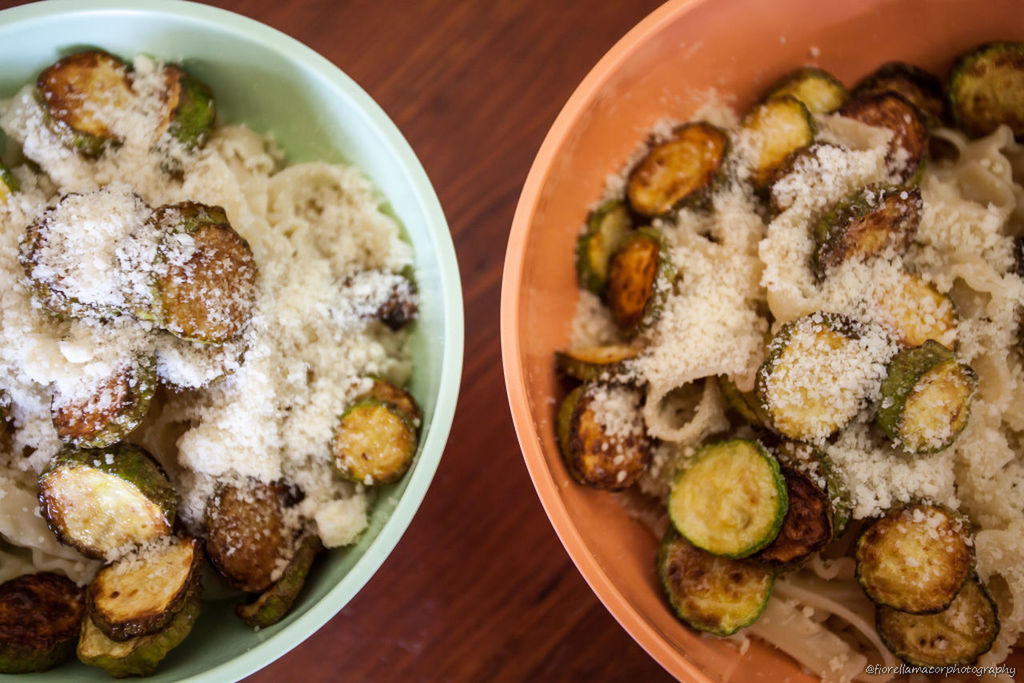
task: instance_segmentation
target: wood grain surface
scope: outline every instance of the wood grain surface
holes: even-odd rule
[[[250,681],[653,681],[671,678],[625,633],[591,592],[565,553],[544,513],[526,472],[507,405],[500,359],[499,298],[504,251],[517,199],[536,151],[563,104],[587,72],[622,35],[660,3],[656,0],[233,0],[208,3],[257,19],[307,44],[347,73],[383,107],[412,145],[434,185],[449,222],[460,265],[466,312],[465,360],[461,394],[448,446],[424,503],[395,551],[355,599],[305,643],[252,677]],[[23,3],[0,2],[0,8]]]

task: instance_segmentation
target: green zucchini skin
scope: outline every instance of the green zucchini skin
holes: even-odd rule
[[[630,362],[639,355],[639,349],[624,344],[613,344],[604,346],[576,348],[555,352],[556,368],[567,376],[584,381],[626,382],[632,375]]]
[[[625,238],[633,228],[633,220],[625,203],[618,200],[609,200],[590,213],[587,219],[585,231],[578,237],[575,254],[576,271],[579,285],[598,296],[604,296],[607,287],[609,264],[612,256]]]
[[[929,128],[940,126],[947,120],[946,99],[942,82],[937,76],[913,64],[899,61],[891,61],[884,64],[857,83],[852,92],[853,97],[873,95],[885,92],[894,92],[900,94],[912,104],[922,113]]]
[[[254,601],[236,606],[236,615],[249,626],[255,629],[267,628],[279,622],[290,612],[304,585],[309,571],[317,557],[324,549],[318,536],[312,533],[306,533],[298,542],[295,553],[280,578]]]
[[[170,623],[162,630],[154,634],[136,637],[122,642],[109,639],[90,618],[84,619],[77,648],[78,659],[84,664],[102,669],[115,678],[153,675],[168,653],[183,642],[190,633],[201,610],[201,590],[197,587],[189,595]]]
[[[120,444],[104,449],[68,450],[57,454],[39,478],[41,515],[60,542],[74,547],[88,557],[103,559],[110,553],[124,549],[126,545],[140,544],[171,533],[178,503],[175,489],[158,463],[140,447]],[[134,505],[124,506],[124,495],[119,495],[115,504],[123,507],[108,508],[102,494],[108,486],[123,487],[120,492],[135,497]],[[105,524],[103,529],[96,528],[101,520]],[[79,488],[79,483],[89,484],[84,488]]]
[[[0,585],[0,673],[12,674],[45,671],[73,658],[80,624],[85,612],[83,591],[66,577],[49,572],[21,575]]]
[[[916,185],[922,177],[927,158],[929,134],[924,117],[914,104],[898,93],[889,91],[879,93],[859,96],[848,101],[838,112],[842,116],[854,119],[871,126],[887,128],[893,132],[886,159],[887,173],[897,184]]]
[[[621,330],[629,337],[634,337],[653,326],[660,317],[665,303],[672,290],[677,274],[666,240],[659,230],[645,226],[630,233],[615,252],[610,263],[607,299],[613,318]]]
[[[169,78],[176,80],[178,93],[177,104],[172,110],[167,132],[189,150],[194,150],[205,145],[216,120],[216,106],[213,92],[206,84],[192,76],[179,66],[169,64],[164,67]]]
[[[1024,138],[1024,43],[1007,41],[985,43],[959,56],[955,61],[951,70],[948,87],[950,107],[956,125],[973,138],[989,134],[1002,124],[1008,125],[1019,142]]]
[[[967,580],[949,607],[939,613],[927,615],[910,614],[884,606],[878,606],[876,613],[876,628],[884,644],[904,662],[913,666],[939,666],[974,665],[979,657],[990,649],[1000,630],[997,605],[976,575]]]
[[[830,113],[842,106],[849,97],[847,89],[834,75],[823,69],[816,67],[803,67],[784,76],[767,90],[764,100],[785,96],[792,96],[802,102],[811,114],[821,114]]]
[[[656,557],[656,566],[665,595],[679,619],[696,630],[722,637],[730,635],[756,621],[766,607],[774,586],[775,573],[772,569],[754,562],[715,556],[692,545],[670,527],[661,543]]]
[[[877,604],[912,614],[933,614],[947,609],[971,573],[974,559],[969,527],[961,516],[942,506],[918,503],[892,509],[864,529],[856,545],[856,578],[868,597]],[[927,575],[921,572],[920,567],[929,567]]]
[[[891,360],[881,387],[882,400],[875,417],[875,422],[896,446],[908,453],[921,454],[937,452],[949,447],[966,426],[970,412],[970,401],[977,387],[977,374],[968,366],[958,362],[954,352],[934,340],[927,340],[922,346],[901,351]],[[949,388],[953,393],[938,394],[942,400],[937,406],[928,405],[918,406],[915,397],[929,398],[924,392],[937,389]],[[945,417],[948,421],[940,424],[920,425],[913,420],[923,417]],[[937,384],[947,376],[953,383],[944,387]],[[934,434],[922,433],[922,427],[928,427]],[[931,415],[915,411],[922,407]]]
[[[758,192],[763,194],[767,191],[775,175],[791,155],[813,143],[817,130],[812,115],[803,102],[791,95],[781,95],[773,97],[755,107],[744,119],[742,125],[744,131],[756,134],[759,140],[753,165],[751,181]]]
[[[750,556],[771,544],[777,537],[784,523],[789,504],[787,488],[778,462],[759,442],[746,439],[731,439],[703,446],[698,452],[692,464],[678,475],[669,494],[668,511],[674,527],[689,543],[712,554],[736,559]]]

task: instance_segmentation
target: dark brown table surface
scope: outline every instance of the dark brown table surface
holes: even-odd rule
[[[211,3],[259,20],[307,44],[347,73],[383,107],[412,145],[438,193],[455,241],[464,292],[466,322],[465,357],[461,394],[447,449],[424,503],[396,549],[356,598],[306,642],[252,677],[250,681],[384,681],[667,680],[671,679],[620,627],[591,592],[561,546],[540,505],[523,462],[508,409],[500,360],[499,299],[505,244],[519,193],[542,139],[569,95],[589,70],[621,36],[660,3],[656,0],[222,0]]]

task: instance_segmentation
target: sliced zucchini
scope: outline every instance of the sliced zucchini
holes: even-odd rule
[[[756,621],[766,607],[774,586],[775,574],[772,569],[751,561],[715,556],[691,545],[671,527],[664,537],[659,548],[656,561],[659,577],[669,602],[680,619],[692,628],[718,636],[728,636]]]
[[[707,200],[719,176],[729,148],[729,139],[724,131],[704,121],[686,123],[676,128],[668,140],[655,144],[631,172],[627,185],[627,195],[630,205],[635,212],[645,217],[657,217],[683,206],[698,206]]]
[[[630,375],[629,362],[639,355],[641,349],[625,344],[611,344],[602,346],[580,347],[563,351],[556,351],[555,355],[556,367],[566,375],[584,381],[618,381]]]
[[[162,468],[148,453],[136,446],[120,444],[105,449],[69,450],[58,454],[39,478],[41,512],[49,527],[61,542],[74,547],[89,558],[112,558],[170,533],[177,509],[176,493]]]
[[[838,112],[842,116],[854,119],[874,127],[889,128],[893,133],[886,158],[887,172],[894,181],[903,184],[916,184],[923,172],[929,137],[923,116],[914,105],[898,93],[888,91],[881,93],[856,97],[845,104]]]
[[[832,537],[837,538],[843,534],[852,516],[852,499],[845,480],[830,457],[818,447],[808,444],[784,439],[772,448],[784,469],[788,466],[792,468],[818,475],[825,483],[825,489],[831,510],[830,516],[832,529]]]
[[[202,604],[200,592],[197,588],[187,596],[182,607],[164,629],[154,634],[136,637],[126,641],[118,641],[108,638],[89,616],[83,620],[77,651],[78,658],[84,664],[100,668],[115,678],[134,676],[148,676],[155,673],[161,661],[189,635],[199,614]]]
[[[357,401],[342,414],[331,445],[334,465],[343,477],[352,481],[372,485],[389,484],[401,478],[411,465],[418,446],[416,427],[409,416],[392,403],[371,398],[365,398]]]
[[[677,531],[692,544],[715,555],[737,558],[749,556],[772,543],[782,527],[788,508],[787,489],[777,461],[757,440],[733,439],[708,445],[700,449],[693,464],[679,475],[671,487],[668,503],[669,515]]]
[[[20,190],[20,185],[17,179],[10,170],[4,163],[0,162],[0,204],[6,204],[10,196]]]
[[[939,613],[927,615],[910,614],[881,605],[876,608],[876,625],[879,635],[887,647],[903,661],[913,666],[941,666],[974,665],[979,657],[990,649],[1000,629],[997,605],[977,578],[972,576],[965,583],[949,607]]]
[[[154,357],[140,355],[130,360],[116,374],[90,389],[87,395],[66,395],[58,389],[54,390],[51,401],[51,417],[58,435],[63,442],[77,448],[103,448],[122,440],[141,423],[147,414],[156,386],[156,362]]]
[[[131,104],[133,97],[129,67],[117,57],[101,50],[94,49],[77,53],[64,58],[42,71],[37,80],[37,89],[46,114],[46,122],[63,144],[87,157],[98,157],[108,145],[119,144],[122,140],[114,129],[114,123]]]
[[[766,427],[768,423],[768,418],[762,407],[755,391],[741,392],[731,379],[724,375],[717,376],[719,386],[729,405],[739,416],[755,427]]]
[[[800,100],[790,95],[780,95],[757,106],[743,121],[743,129],[751,134],[751,142],[753,146],[752,181],[757,190],[766,190],[777,171],[791,154],[813,142],[815,129],[812,115]]]
[[[166,129],[169,135],[184,145],[186,149],[193,150],[203,146],[208,138],[216,119],[216,108],[212,90],[205,84],[193,77],[178,65],[169,64],[164,66],[164,72],[167,84],[166,101],[168,116]]]
[[[939,127],[946,118],[946,101],[943,85],[939,78],[918,66],[904,62],[894,61],[886,63],[860,81],[853,90],[853,97],[858,97],[879,94],[885,92],[894,92],[900,94],[923,114],[929,127]]]
[[[617,200],[609,200],[588,214],[585,230],[577,240],[575,256],[577,277],[581,286],[599,296],[603,296],[607,286],[609,265],[611,258],[623,240],[633,227],[632,218],[624,202]]]
[[[410,280],[402,278],[395,283],[388,297],[376,312],[375,317],[390,329],[396,331],[403,329],[416,318],[418,311],[418,303],[415,288]]]
[[[764,99],[791,96],[802,102],[811,114],[821,114],[833,112],[843,105],[849,96],[847,90],[837,78],[825,70],[815,67],[805,67],[796,70],[781,78],[775,85],[770,88]]]
[[[373,378],[374,383],[370,390],[362,394],[359,398],[371,398],[392,404],[405,414],[418,430],[421,424],[422,412],[414,397],[407,391],[391,383],[379,378]]]
[[[971,400],[977,387],[977,374],[968,366],[958,362],[954,352],[933,340],[927,340],[922,346],[902,351],[893,358],[887,369],[887,376],[881,387],[882,401],[875,418],[876,422],[889,439],[898,447],[908,453],[928,453],[940,451],[950,446],[967,424]]]
[[[611,491],[623,490],[633,485],[643,473],[651,459],[651,446],[640,412],[640,392],[634,388],[626,386],[588,382],[569,394],[560,407],[557,426],[561,453],[571,476],[580,484]]]
[[[948,608],[970,574],[973,561],[972,543],[968,529],[960,518],[939,505],[915,504],[892,510],[866,528],[858,540],[856,552],[856,576],[864,591],[873,602],[912,614],[933,614]]]
[[[85,604],[82,590],[67,578],[50,572],[21,575],[0,585],[0,673],[10,674],[46,671],[68,660],[73,656],[81,621],[85,612]]]
[[[848,423],[862,407],[859,401],[845,400],[837,401],[837,386],[849,387],[856,383],[852,378],[861,375],[863,358],[858,347],[861,327],[854,319],[838,314],[818,312],[785,324],[772,339],[768,346],[766,359],[759,368],[755,387],[761,404],[774,430],[785,437],[799,441],[819,441],[826,438]]]
[[[957,58],[951,71],[948,89],[951,109],[955,123],[970,136],[977,137],[989,134],[1000,125],[1008,125],[1018,140],[1024,139],[1024,42],[994,42],[981,45]]]
[[[814,234],[816,246],[813,266],[818,277],[824,277],[840,264],[849,260],[867,260],[889,249],[898,254],[904,253],[914,239],[923,211],[923,202],[919,188],[871,186],[859,191],[830,209],[816,224]]]
[[[265,628],[277,623],[288,614],[303,588],[309,571],[315,559],[324,549],[317,534],[307,533],[298,541],[296,551],[280,578],[254,601],[250,603],[241,604],[236,607],[236,615],[252,628],[256,629]]]
[[[874,302],[878,315],[878,322],[885,327],[903,344],[910,347],[920,346],[930,339],[934,340],[951,349],[955,348],[957,336],[957,311],[950,297],[939,292],[922,277],[909,273],[901,273],[895,291],[888,287]]]
[[[831,503],[828,494],[817,486],[807,475],[794,468],[783,466],[781,472],[785,481],[788,499],[788,508],[781,529],[773,542],[757,554],[757,559],[773,565],[794,566],[801,563],[826,545],[832,537]]]
[[[791,207],[792,190],[790,188],[789,196],[784,199],[781,192],[776,189],[776,185],[784,178],[803,166],[802,171],[807,175],[811,170],[816,174],[820,173],[820,168],[826,165],[823,154],[828,154],[827,150],[838,151],[844,149],[836,144],[824,142],[815,142],[809,146],[801,148],[790,154],[772,175],[768,195],[771,211],[776,215]]]
[[[156,325],[183,339],[198,342],[220,344],[237,337],[251,317],[255,303],[257,267],[248,243],[226,222],[223,209],[189,202],[157,208],[155,221],[165,233],[158,248],[159,257],[165,266],[156,281],[155,309],[151,316]]]
[[[609,267],[607,298],[613,318],[619,327],[629,335],[635,335],[653,325],[660,316],[665,301],[671,291],[676,275],[669,251],[661,232],[653,228],[645,227],[633,232],[625,238],[612,257]]]
[[[248,592],[261,592],[273,583],[280,564],[286,561],[293,549],[291,535],[286,526],[284,514],[284,489],[280,485],[255,483],[250,486],[221,486],[206,509],[205,528],[207,554],[211,563],[232,587]]]

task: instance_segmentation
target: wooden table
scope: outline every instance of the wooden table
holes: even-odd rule
[[[452,229],[462,276],[466,317],[465,362],[460,401],[448,446],[433,484],[417,516],[392,555],[357,597],[308,641],[252,677],[251,681],[410,681],[670,680],[667,674],[632,641],[590,591],[561,546],[542,509],[525,469],[507,406],[500,358],[499,295],[505,246],[517,199],[534,155],[560,108],[589,69],[627,30],[660,3],[656,0],[221,0],[212,4],[255,18],[304,42],[346,72],[382,106],[409,140],[434,184]]]

